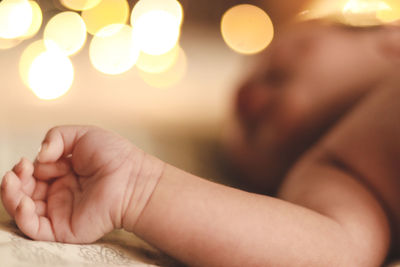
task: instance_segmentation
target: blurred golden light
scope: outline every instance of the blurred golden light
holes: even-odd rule
[[[223,38],[229,47],[235,51],[244,54],[254,54],[260,52],[268,46],[272,40],[274,35],[274,30],[272,22],[268,15],[261,9],[253,5],[245,4],[241,4],[233,7],[226,11],[221,22],[221,30]]]
[[[180,33],[180,22],[175,16],[170,13],[163,10],[151,10],[141,15],[140,17],[136,19],[133,25],[138,37],[140,48],[144,53],[152,55],[160,55],[165,53],[175,47],[179,39]]]
[[[50,100],[58,98],[65,94],[71,87],[74,77],[74,71],[73,66],[69,58],[62,53],[58,53],[53,50],[43,52],[34,59],[28,73],[28,80],[29,86],[37,97],[44,100]]]
[[[382,22],[378,17],[378,12],[390,12],[391,8],[385,1],[379,0],[350,0],[343,6],[343,11],[344,23],[354,26],[373,26],[381,24]]]
[[[139,49],[136,38],[134,38],[134,32],[131,26],[119,24],[114,24],[106,27],[99,31],[92,39],[89,50],[89,54],[92,65],[102,73],[114,75],[124,73],[134,66],[139,56]]]
[[[67,55],[72,55],[79,51],[83,46],[86,40],[86,27],[84,22],[82,18],[76,13],[71,11],[67,11],[58,14],[51,18],[45,28],[44,33],[44,39],[47,49],[51,49],[56,48],[60,50]]]
[[[61,0],[61,4],[66,7],[73,10],[80,11],[87,10],[93,8],[99,4],[102,0]]]
[[[174,16],[179,22],[181,24],[183,20],[183,9],[179,1],[175,0],[139,0],[135,5],[132,11],[131,18],[131,24],[133,27],[135,23],[138,18],[142,15],[151,11],[156,10],[161,10],[166,12]]]
[[[40,28],[42,24],[43,18],[42,12],[40,7],[37,3],[36,1],[30,1],[28,2],[31,6],[32,10],[32,19],[31,24],[29,28],[22,37],[24,39],[28,39],[36,35]]]
[[[102,0],[98,5],[91,9],[85,10],[82,13],[82,17],[85,22],[87,27],[87,31],[93,35],[97,33],[101,29],[109,25],[114,24],[124,24],[128,21],[129,15],[129,5],[127,0]]]
[[[182,48],[180,48],[177,60],[174,65],[167,70],[163,72],[159,73],[150,73],[139,70],[139,74],[144,81],[149,85],[153,87],[161,89],[171,87],[179,83],[184,77],[186,73],[187,69],[187,61],[186,56]]]
[[[400,20],[400,1],[398,0],[387,0],[385,1],[389,8],[389,9],[382,10],[378,10],[377,13],[377,18],[383,22],[386,23],[390,23],[395,21]]]
[[[28,0],[3,0],[0,4],[0,37],[2,38],[11,39],[20,37],[27,33],[32,23],[32,7]]]
[[[19,64],[19,72],[22,79],[25,85],[29,87],[29,71],[34,60],[36,58],[42,53],[47,51],[45,44],[43,40],[39,40],[34,42],[27,47],[26,47],[21,56]]]
[[[174,64],[177,60],[179,53],[180,49],[180,45],[176,45],[173,49],[164,54],[158,55],[152,55],[141,52],[137,61],[136,66],[139,69],[145,72],[152,73],[157,73],[164,72],[174,65]]]
[[[14,47],[21,43],[24,40],[20,39],[10,39],[0,38],[0,49],[5,50],[5,49],[9,49]]]
[[[348,0],[334,0],[336,1],[328,0],[316,0],[312,1],[309,1],[308,6],[307,4],[306,10],[300,13],[298,18],[301,20],[306,20],[319,19],[329,17],[334,17],[338,15],[339,14],[341,14],[343,7]]]

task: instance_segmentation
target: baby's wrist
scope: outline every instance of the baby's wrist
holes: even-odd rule
[[[132,183],[132,187],[131,192],[126,198],[126,207],[123,211],[122,218],[122,222],[121,222],[123,229],[130,232],[134,232],[134,228],[136,224],[144,210],[152,195],[157,185],[159,180],[163,173],[165,167],[165,163],[158,159],[148,154],[144,154],[143,159],[138,172],[132,173],[130,178]],[[131,163],[135,165],[135,162]]]

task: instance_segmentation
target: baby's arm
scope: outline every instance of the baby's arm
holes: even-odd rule
[[[295,265],[318,266],[377,266],[384,260],[388,244],[388,227],[385,215],[375,197],[349,174],[328,163],[309,160],[286,184],[282,197],[288,201],[249,193],[210,182],[163,163],[139,150],[117,135],[96,128],[84,127],[57,127],[49,132],[33,172],[33,165],[25,160],[4,178],[2,186],[2,199],[6,208],[15,219],[21,230],[33,239],[80,243],[92,242],[113,229],[122,227],[136,234],[167,253],[192,266],[291,266]]]
[[[245,192],[213,183],[184,172],[168,165],[151,199],[136,225],[126,228],[167,253],[192,266],[378,266],[384,259],[388,243],[388,226],[382,209],[372,194],[349,174],[336,168],[333,164],[313,162],[307,166],[303,166],[301,174],[288,182],[283,197],[294,203],[270,197]]]

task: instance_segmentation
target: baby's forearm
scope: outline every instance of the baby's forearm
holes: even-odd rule
[[[167,164],[154,192],[134,227],[126,230],[132,231],[145,240],[167,253],[192,266],[274,266],[278,264],[284,266],[291,266],[295,260],[300,265],[303,258],[303,264],[310,263],[324,266],[335,258],[343,257],[335,246],[345,248],[343,242],[346,238],[339,224],[329,218],[307,209],[278,199],[249,193],[213,183],[182,171]],[[311,253],[318,256],[314,257],[304,257]]]

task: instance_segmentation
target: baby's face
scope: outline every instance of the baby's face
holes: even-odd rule
[[[236,113],[239,119],[239,131],[236,148],[240,153],[248,155],[238,162],[245,169],[255,171],[257,175],[264,170],[275,177],[283,175],[284,171],[342,115],[361,97],[387,75],[395,65],[395,61],[388,57],[383,48],[386,32],[385,28],[363,29],[349,28],[337,25],[326,25],[316,22],[307,22],[295,26],[277,38],[260,58],[258,66],[252,76],[243,84],[237,96]]]

